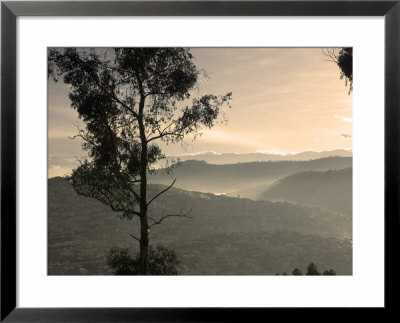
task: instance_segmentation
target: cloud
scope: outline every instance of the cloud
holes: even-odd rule
[[[342,139],[348,139],[352,138],[352,135],[344,133],[343,133],[340,135],[344,138]]]
[[[219,144],[230,145],[234,145],[237,147],[246,147],[248,151],[267,152],[273,151],[279,153],[281,153],[280,149],[268,143],[268,140],[265,139],[265,134],[254,133],[246,132],[241,133],[237,132],[232,132],[217,130],[209,130],[207,129],[203,131],[203,136],[197,140],[199,141],[202,140],[203,142]]]
[[[213,151],[199,151],[201,152],[190,153],[178,154],[175,156],[182,157],[203,155],[207,154],[205,155],[222,155],[222,153],[220,153]]]
[[[352,117],[348,117],[341,115],[335,114],[334,117],[336,119],[340,119],[340,120],[348,123],[352,123],[353,121]]]

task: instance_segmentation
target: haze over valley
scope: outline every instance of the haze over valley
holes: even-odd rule
[[[165,214],[187,212],[191,218],[172,218],[151,230],[154,236],[152,243],[174,249],[181,260],[180,274],[195,275],[202,274],[269,275],[290,271],[297,267],[304,269],[312,261],[325,270],[333,268],[339,276],[352,274],[352,228],[351,205],[352,177],[352,158],[335,156],[311,160],[259,162],[231,164],[209,164],[204,161],[185,161],[170,174],[156,173],[151,176],[148,195],[150,199],[170,185],[173,178],[177,183],[151,205],[150,216],[156,220]],[[49,274],[110,274],[105,257],[108,250],[113,246],[132,248],[133,239],[128,234],[136,234],[140,223],[136,220],[123,220],[105,205],[93,199],[77,195],[69,182],[61,177],[49,178]],[[250,198],[242,193],[257,187]]]

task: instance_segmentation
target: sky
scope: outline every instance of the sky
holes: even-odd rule
[[[322,48],[191,48],[197,67],[206,71],[208,77],[200,81],[199,87],[191,97],[209,93],[221,95],[232,92],[231,108],[223,110],[228,123],[217,125],[211,129],[205,129],[202,136],[193,141],[191,137],[186,138],[184,144],[170,145],[160,145],[166,156],[196,153],[207,151],[222,153],[239,153],[260,152],[282,154],[295,153],[305,151],[322,151],[338,149],[352,149],[352,96],[340,75],[339,67],[324,56]],[[66,175],[77,165],[76,159],[86,155],[81,148],[81,141],[68,138],[77,133],[76,123],[83,127],[83,121],[78,120],[78,114],[70,106],[68,95],[69,87],[60,81],[56,84],[49,78],[48,97],[48,141],[49,177]]]

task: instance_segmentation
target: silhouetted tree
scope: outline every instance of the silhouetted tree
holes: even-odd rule
[[[320,271],[319,273],[317,267],[314,263],[310,263],[307,268],[306,276],[307,275],[321,275]],[[323,275],[336,275],[336,274],[335,270],[331,269],[329,270],[325,270],[323,273]],[[300,269],[296,268],[292,271],[292,275],[303,275]],[[283,275],[287,275],[286,271],[285,273],[284,271]],[[278,272],[276,275],[280,275]]]
[[[317,267],[314,263],[310,263],[307,268],[306,276],[307,275],[322,275],[318,272]]]
[[[330,61],[336,63],[340,70],[340,78],[345,80],[345,85],[349,84],[349,93],[352,91],[353,87],[353,49],[349,47],[345,48],[337,49],[328,49],[324,50],[324,54],[328,57]]]
[[[335,270],[331,269],[329,270],[325,270],[323,273],[323,275],[336,275],[336,274]]]
[[[295,268],[292,273],[292,275],[302,275],[302,272],[297,268]]]
[[[71,85],[69,96],[72,105],[86,125],[85,129],[78,128],[78,134],[73,138],[82,138],[82,148],[88,152],[88,157],[80,162],[80,166],[72,171],[71,179],[74,188],[79,194],[95,198],[108,205],[115,211],[122,212],[122,217],[130,219],[137,216],[140,220],[140,236],[130,235],[140,243],[139,273],[143,275],[148,274],[148,252],[150,228],[171,216],[188,217],[186,213],[167,214],[157,219],[150,218],[148,212],[151,203],[159,196],[172,187],[175,181],[168,187],[150,199],[147,196],[147,173],[155,169],[151,166],[165,157],[156,142],[174,143],[182,141],[186,135],[192,134],[195,138],[203,127],[213,127],[223,105],[229,105],[231,93],[221,96],[207,94],[191,100],[191,93],[197,86],[201,72],[194,63],[194,58],[188,49],[180,48],[138,48],[86,49],[66,48],[49,50],[49,73],[56,80],[62,76],[64,83]]]
[[[156,251],[149,245],[148,254],[148,275],[178,275],[178,266],[180,263],[174,251],[158,245]],[[128,248],[124,248],[112,247],[107,256],[107,265],[113,270],[115,275],[136,275],[140,274],[140,255],[138,255],[134,258],[131,256]]]

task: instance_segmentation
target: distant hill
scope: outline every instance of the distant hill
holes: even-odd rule
[[[352,168],[345,168],[347,169],[323,171],[309,171],[293,174],[279,180],[259,195],[259,199],[275,201],[286,201],[297,204],[319,207],[343,213],[348,216],[352,216]]]
[[[262,184],[264,189],[275,181],[289,175],[304,171],[323,171],[347,168],[352,166],[352,157],[328,157],[319,159],[306,161],[281,161],[259,162],[243,163],[222,165],[208,164],[203,161],[188,161],[182,162],[181,166],[177,167],[172,175],[162,175],[162,170],[158,174],[150,176],[149,183],[157,183],[167,185],[171,183],[173,178],[177,179],[175,186],[184,190],[218,193],[228,193],[240,190],[244,190],[248,187]]]
[[[257,201],[182,190],[173,188],[151,204],[151,216],[157,218],[170,212],[185,212],[192,209],[190,215],[194,219],[178,218],[171,218],[151,230],[151,244],[160,244],[175,249],[182,262],[182,274],[210,274],[219,272],[225,274],[274,274],[299,266],[305,267],[309,262],[314,261],[323,269],[334,268],[340,274],[351,274],[351,220],[331,212],[285,203],[275,203],[267,201]],[[105,262],[105,256],[111,246],[128,247],[137,246],[137,242],[128,235],[137,233],[139,226],[137,219],[131,221],[119,219],[119,214],[113,212],[105,205],[94,199],[77,195],[70,183],[60,178],[48,179],[48,252],[49,274],[108,274],[108,269]],[[158,185],[149,185],[149,197],[153,196],[166,186]],[[278,232],[282,232],[280,238],[276,239]]]
[[[317,152],[311,151],[282,155],[284,154],[260,153],[223,153],[207,152],[191,154],[185,154],[177,156],[169,157],[171,159],[178,158],[182,161],[191,160],[196,160],[205,161],[211,164],[228,164],[243,163],[259,161],[303,161],[323,158],[335,156],[344,157],[352,157],[352,150],[337,149],[337,150]]]

